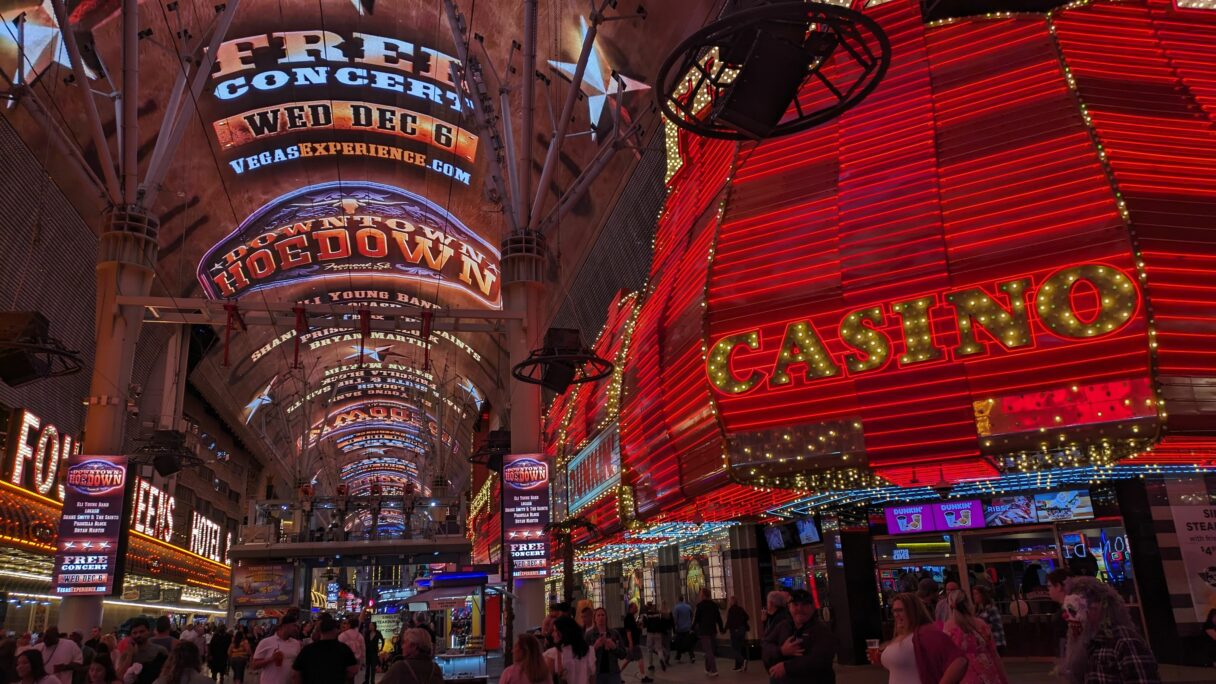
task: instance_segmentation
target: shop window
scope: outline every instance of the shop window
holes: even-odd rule
[[[1061,549],[1064,564],[1075,574],[1093,576],[1111,585],[1128,604],[1138,604],[1138,594],[1135,585],[1132,552],[1125,528],[1121,525],[1087,525],[1082,527],[1060,530]]]

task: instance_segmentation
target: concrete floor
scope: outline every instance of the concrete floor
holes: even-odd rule
[[[702,659],[698,658],[696,664],[674,664],[666,672],[656,671],[653,675],[656,684],[688,684],[692,682],[735,682],[752,684],[769,681],[757,662],[753,661],[746,672],[732,672],[733,660],[718,659],[720,677],[710,679],[705,673]],[[1018,658],[1009,658],[1004,661],[1011,684],[1056,684],[1060,681],[1049,674],[1053,664],[1045,660]],[[1194,684],[1211,684],[1216,681],[1216,668],[1202,668],[1165,665],[1160,668],[1163,682]],[[837,684],[886,684],[888,674],[880,667],[837,665]],[[640,678],[634,665],[624,677],[624,684],[638,684]]]

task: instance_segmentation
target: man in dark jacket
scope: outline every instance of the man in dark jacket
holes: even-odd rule
[[[835,638],[831,629],[819,617],[811,595],[805,590],[796,590],[792,595],[790,605],[791,621],[775,626],[773,640],[779,642],[780,660],[769,666],[770,683],[777,684],[836,684],[833,666],[836,650]]]
[[[718,634],[724,631],[724,626],[719,606],[711,597],[709,592],[706,588],[701,595],[701,600],[696,606],[694,618],[694,626],[705,655],[705,670],[711,676],[718,676],[715,653],[716,639]]]

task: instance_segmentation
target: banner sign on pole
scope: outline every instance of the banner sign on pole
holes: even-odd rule
[[[503,486],[504,541],[506,545],[509,561],[514,569],[513,576],[518,579],[531,578],[543,578],[549,576],[548,536],[543,528],[550,522],[549,467],[542,454],[515,454],[504,457]]]
[[[73,455],[68,461],[65,483],[65,497],[59,532],[53,579],[54,592],[60,596],[103,596],[112,594],[121,587],[120,549],[125,531],[124,499],[127,489],[129,470],[126,456]]]

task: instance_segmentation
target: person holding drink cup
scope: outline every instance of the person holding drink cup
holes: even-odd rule
[[[302,647],[301,642],[295,638],[298,632],[298,626],[294,616],[286,615],[278,625],[274,634],[262,639],[257,646],[250,667],[261,672],[260,684],[290,684],[292,676],[292,666]]]
[[[891,607],[894,620],[894,636],[886,645],[879,645],[876,639],[867,640],[867,654],[871,664],[880,664],[889,671],[889,684],[960,684],[969,668],[967,658],[951,639],[936,626],[926,606],[915,594],[901,593],[892,598]]]

